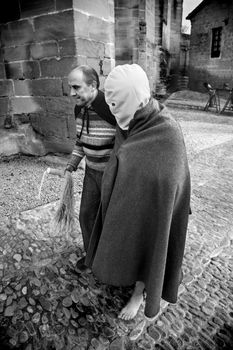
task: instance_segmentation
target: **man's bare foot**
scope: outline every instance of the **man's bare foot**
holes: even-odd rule
[[[126,305],[121,311],[118,317],[124,320],[129,320],[133,319],[136,315],[143,301],[143,293],[145,286],[143,282],[139,281],[137,281],[132,295],[129,301]]]

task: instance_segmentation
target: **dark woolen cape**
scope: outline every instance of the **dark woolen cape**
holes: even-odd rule
[[[176,302],[178,288],[181,278],[181,268],[184,251],[189,212],[190,198],[190,178],[185,146],[182,133],[178,124],[168,113],[164,106],[159,113],[154,108],[152,99],[145,108],[135,113],[134,119],[130,122],[128,133],[123,132],[118,128],[116,136],[115,147],[103,176],[101,205],[92,234],[86,258],[86,264],[91,267],[95,275],[104,283],[116,286],[131,286],[138,280],[144,282],[147,295],[146,299],[145,316],[152,317],[158,313],[161,297],[167,301],[172,303]]]

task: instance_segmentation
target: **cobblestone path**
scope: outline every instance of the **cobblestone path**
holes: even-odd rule
[[[233,232],[233,189],[232,185],[233,173],[233,121],[226,124],[223,117],[216,123],[204,123],[195,116],[195,122],[190,117],[185,122],[185,112],[180,112],[181,122],[185,137],[189,156],[192,181],[192,213],[190,220],[183,267],[184,271],[184,278],[179,290],[178,302],[174,305],[162,302],[160,314],[154,322],[150,323],[143,318],[143,306],[135,320],[128,322],[120,321],[116,316],[130,295],[130,288],[115,288],[100,284],[91,273],[83,273],[73,270],[78,258],[82,256],[82,245],[79,226],[76,219],[76,235],[68,238],[54,236],[51,224],[57,202],[54,202],[13,216],[1,226],[0,233],[0,349],[16,349],[31,350],[38,349],[114,350],[159,349],[164,350],[233,349],[233,256],[232,252]],[[76,193],[76,210],[78,213],[80,193]]]

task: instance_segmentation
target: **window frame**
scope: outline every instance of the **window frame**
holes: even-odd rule
[[[210,54],[211,58],[215,59],[216,58],[220,58],[221,56],[222,41],[223,27],[221,26],[216,27],[212,28],[211,45],[211,52]]]

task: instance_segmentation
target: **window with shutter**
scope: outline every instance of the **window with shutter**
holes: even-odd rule
[[[212,39],[211,52],[211,56],[212,58],[216,58],[220,57],[221,51],[221,45],[222,31],[222,27],[212,28]]]

